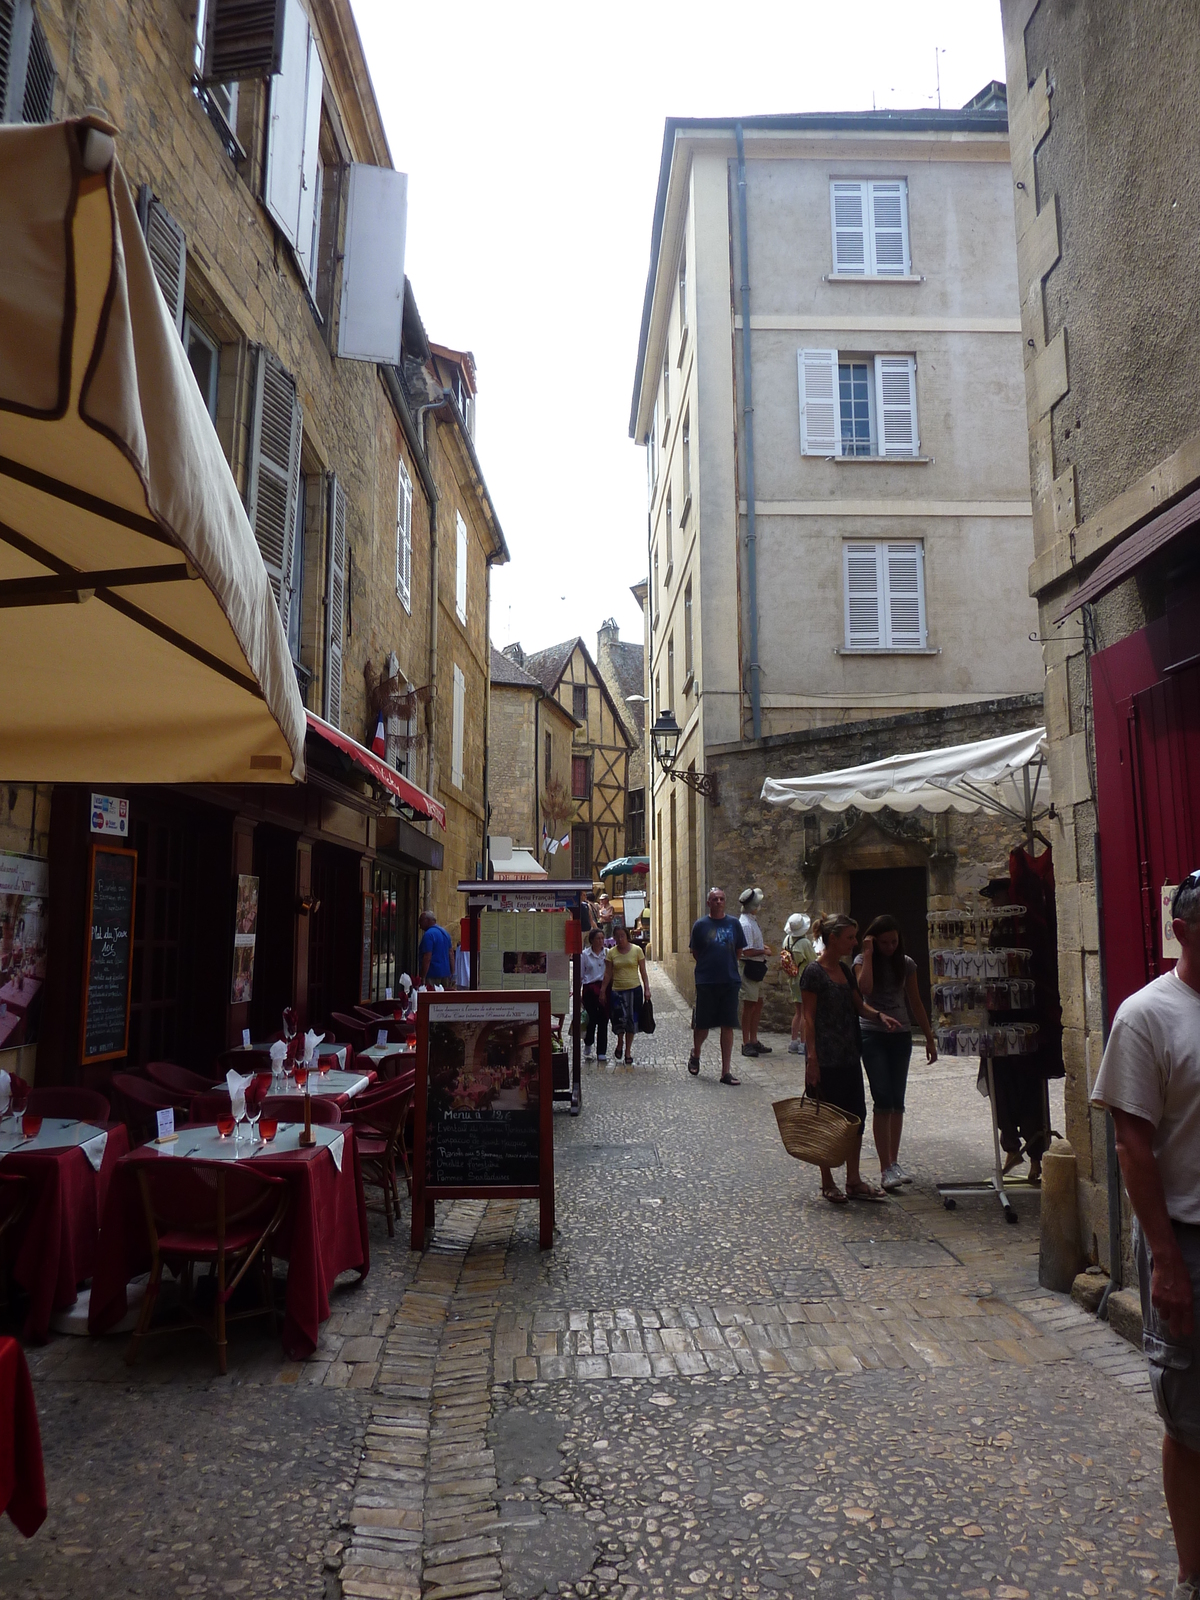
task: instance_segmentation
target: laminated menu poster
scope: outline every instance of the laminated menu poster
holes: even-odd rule
[[[556,1015],[564,1015],[570,1008],[570,957],[565,953],[567,913],[538,911],[494,912],[484,910],[480,916],[480,983],[482,988],[508,991],[550,988],[551,1010]]]
[[[421,1248],[423,1225],[431,1223],[433,1199],[499,1194],[540,1198],[553,1207],[549,993],[545,990],[522,997],[494,992],[419,994],[413,1220],[414,1247]]]
[[[41,1008],[41,990],[46,970],[48,887],[48,865],[46,859],[0,851],[0,1051],[36,1042]]]
[[[124,1056],[128,1047],[129,1015],[137,858],[135,850],[102,844],[92,845],[87,906],[88,917],[81,1033],[81,1060],[85,1063]]]

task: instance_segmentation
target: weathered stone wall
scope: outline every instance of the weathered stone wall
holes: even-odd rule
[[[489,830],[491,834],[511,837],[515,844],[527,847],[535,832],[533,799],[538,767],[534,739],[534,691],[493,683],[491,691],[491,717],[489,735],[489,771],[492,812]]]

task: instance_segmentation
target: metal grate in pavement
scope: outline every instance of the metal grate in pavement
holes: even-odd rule
[[[831,1274],[826,1269],[802,1268],[786,1272],[776,1272],[768,1271],[767,1276],[776,1295],[784,1301],[801,1303],[841,1297],[841,1291]]]

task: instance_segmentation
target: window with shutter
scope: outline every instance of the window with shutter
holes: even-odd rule
[[[455,787],[462,788],[464,771],[465,678],[460,668],[455,663],[453,670],[452,741],[451,782]]]
[[[845,635],[847,649],[878,648],[883,644],[879,550],[877,544],[846,541],[844,549]]]
[[[399,462],[397,511],[396,582],[396,592],[405,610],[411,613],[411,589],[412,543],[411,533],[413,494],[412,483],[405,463],[402,458]]]
[[[831,206],[833,249],[833,268],[835,273],[849,275],[866,275],[869,270],[868,263],[864,184],[860,181],[835,181],[831,182]]]
[[[323,699],[325,720],[341,728],[346,584],[346,494],[335,474],[330,476],[328,518],[328,556],[326,586],[325,634],[326,644]]]
[[[832,180],[830,186],[834,274],[841,276],[907,276],[911,271],[909,245],[907,201],[907,183],[905,179],[874,180]]]
[[[264,193],[265,204],[296,254],[296,258],[306,279],[311,279],[314,264],[312,246],[319,181],[319,141],[323,75],[316,40],[300,0],[286,0],[279,73],[271,78],[267,154]]]
[[[800,350],[798,354],[800,407],[801,450],[803,454],[833,456],[839,454],[838,405],[838,352],[834,350]]]
[[[465,624],[467,619],[467,578],[468,538],[466,525],[461,513],[456,513],[457,522],[455,588],[456,613],[459,621]]]
[[[0,122],[44,123],[51,120],[55,79],[53,61],[32,0],[0,0]]]
[[[201,35],[203,54],[199,75],[205,85],[222,85],[243,78],[259,79],[271,77],[281,71],[286,0],[206,0],[203,10]]]
[[[911,356],[880,355],[875,357],[879,452],[883,456],[916,456],[920,454],[917,427],[915,381],[915,359]]]
[[[918,541],[902,543],[889,543],[885,548],[885,572],[887,591],[888,644],[893,648],[924,648],[926,643],[925,616],[923,585],[923,545]]]
[[[590,792],[590,767],[589,758],[585,756],[573,756],[572,761],[572,799],[587,799]]]
[[[152,266],[177,333],[183,335],[186,274],[186,242],[182,227],[153,194],[148,185],[142,185],[138,197],[138,214],[151,259]]]
[[[300,476],[300,459],[303,417],[294,382],[275,357],[260,346],[257,356],[247,492],[247,510],[286,632],[291,604],[290,574],[292,566]]]
[[[905,180],[877,181],[869,183],[870,200],[872,272],[882,276],[904,276],[910,272],[907,219],[907,186]]]

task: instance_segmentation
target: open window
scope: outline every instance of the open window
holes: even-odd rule
[[[917,425],[915,357],[906,354],[862,355],[832,350],[800,350],[798,356],[802,454],[829,457],[920,457],[920,445]]]

